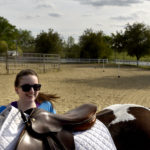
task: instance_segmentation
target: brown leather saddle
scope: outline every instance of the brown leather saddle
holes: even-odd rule
[[[52,114],[46,111],[37,108],[32,110],[28,118],[21,111],[22,117],[25,123],[25,127],[21,134],[16,147],[16,150],[74,150],[75,148],[74,139],[72,133],[72,132],[85,130],[90,129],[95,122],[96,120],[96,114],[97,108],[95,105],[91,104],[84,104],[66,113],[61,115],[59,114]]]

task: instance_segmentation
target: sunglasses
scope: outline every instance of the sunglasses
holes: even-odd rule
[[[32,85],[28,84],[25,84],[20,86],[24,92],[29,92],[31,89],[32,87],[34,90],[35,91],[39,91],[41,87],[41,84],[36,84]]]

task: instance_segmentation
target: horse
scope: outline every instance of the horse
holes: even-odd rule
[[[111,135],[116,146],[117,150],[149,150],[150,148],[150,109],[146,107],[140,105],[130,104],[113,104],[115,105],[111,105],[105,108],[96,114],[97,119],[98,119],[105,124],[105,125],[108,129]]]
[[[86,150],[98,149],[99,150],[106,149],[111,150],[115,150],[117,147],[117,150],[146,150],[150,149],[150,109],[146,107],[140,105],[130,104],[116,104],[105,108],[96,114],[96,121],[92,114],[95,114],[95,108],[90,111],[88,110],[92,108],[87,105],[82,106],[63,115],[49,115],[55,120],[51,120],[52,124],[51,128],[56,128],[50,130],[57,132],[62,131],[62,126],[67,125],[70,123],[71,127],[73,125],[74,127],[82,127],[82,130],[72,132],[72,133],[64,131],[62,135],[62,139],[67,139],[64,137],[64,133],[69,137],[67,144],[69,143],[73,148],[70,147],[69,149]],[[10,106],[0,114],[0,126],[1,124],[0,131],[0,149],[4,150],[16,149],[16,145],[20,142],[21,135],[24,135],[25,124],[22,118],[20,111],[14,107]],[[87,121],[85,115],[86,113],[92,118],[90,121],[90,128],[85,129]],[[84,116],[82,114],[85,107],[89,107],[85,112]],[[30,136],[27,139],[28,145],[33,140],[29,140]],[[69,122],[68,121],[68,117],[65,119],[64,118],[69,115]],[[42,120],[42,123],[46,125],[45,121]],[[74,118],[75,113],[78,116]],[[30,119],[34,122],[34,118]],[[75,122],[76,119],[80,122]],[[37,124],[37,128],[39,123],[34,123]],[[65,123],[59,124],[65,121]],[[71,134],[73,135],[73,140],[71,135]],[[73,124],[72,122],[74,119],[74,123]],[[90,114],[92,113],[94,109],[94,113]],[[72,119],[70,122],[70,117]],[[66,127],[70,128],[69,126]],[[29,148],[26,149],[30,150]],[[38,113],[39,115],[39,110]],[[80,115],[80,120],[79,118]],[[92,125],[91,123],[92,120]],[[45,128],[48,129],[50,128]]]
[[[0,150],[10,150],[14,149],[17,150],[54,150],[52,149],[59,150],[96,150],[117,150],[111,136],[107,128],[100,120],[96,119],[96,115],[97,107],[94,105],[88,104],[84,104],[64,114],[52,114],[39,108],[27,110],[26,112],[23,112],[10,105],[0,114]]]

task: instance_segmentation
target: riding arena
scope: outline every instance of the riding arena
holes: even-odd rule
[[[111,63],[107,60],[104,61],[100,60],[96,62],[91,62],[85,63],[81,62],[75,63],[67,63],[65,62],[61,63],[60,58],[55,56],[55,60],[51,63],[47,61],[43,61],[43,56],[41,56],[41,62],[37,63],[37,58],[32,63],[28,63],[27,58],[25,63],[20,61],[19,65],[19,69],[14,69],[15,65],[18,66],[14,62],[15,59],[6,67],[5,63],[1,62],[0,67],[1,71],[0,78],[1,78],[0,83],[0,105],[6,105],[18,98],[14,90],[13,82],[16,74],[18,71],[24,68],[28,68],[35,69],[39,74],[40,82],[42,85],[41,92],[52,94],[55,94],[60,97],[54,102],[54,106],[58,114],[63,114],[73,109],[85,104],[94,104],[97,108],[97,118],[104,123],[109,130],[118,149],[121,150],[125,150],[121,146],[127,143],[118,144],[118,135],[116,134],[114,138],[112,133],[121,133],[120,130],[128,126],[128,124],[121,124],[115,120],[115,116],[111,115],[112,112],[120,112],[126,119],[126,115],[128,116],[133,115],[133,118],[130,120],[123,120],[124,123],[129,121],[129,125],[133,124],[133,129],[137,125],[137,129],[138,131],[140,126],[140,131],[139,135],[145,136],[145,133],[147,133],[145,139],[149,138],[149,128],[143,129],[143,123],[140,118],[144,116],[149,117],[150,95],[150,70],[133,66]],[[128,140],[128,144],[132,146],[125,149],[129,150],[134,148],[136,141],[134,140],[132,144]],[[107,118],[112,117],[109,121],[104,122],[103,117]],[[144,143],[142,140],[143,144],[148,144],[144,147],[149,146],[148,142]],[[47,60],[49,60],[51,56],[46,56]],[[112,121],[116,121],[114,125]],[[148,122],[144,123],[148,126]],[[123,137],[123,141],[126,141]],[[119,131],[116,132],[117,128]],[[127,129],[126,131],[131,131]],[[129,137],[126,135],[127,139]],[[7,70],[9,67],[9,71]]]
[[[51,56],[53,64],[48,62],[44,64],[41,55],[41,63],[36,63],[39,54],[33,59],[32,57],[36,54],[30,56],[24,53],[24,56],[20,63],[15,62],[15,58],[12,64],[12,57],[9,66],[9,74],[7,74],[6,68],[5,61],[1,62],[0,67],[0,76],[1,80],[0,89],[0,105],[7,104],[16,99],[18,97],[14,91],[13,82],[15,78],[16,73],[20,70],[25,68],[29,68],[33,69],[39,73],[40,81],[42,85],[41,91],[46,93],[55,94],[61,98],[54,104],[58,113],[63,113],[75,107],[85,103],[93,103],[97,105],[99,110],[113,104],[120,104],[129,103],[142,105],[148,107],[150,106],[150,100],[149,102],[150,92],[150,71],[147,69],[142,69],[135,66],[120,66],[118,70],[118,64],[113,64],[113,65],[108,62],[104,62],[102,61],[98,63],[90,61],[85,63],[74,63],[70,61],[70,63],[60,63],[60,59],[59,56]],[[30,60],[32,58],[32,63],[27,63],[27,60]],[[47,56],[47,60],[51,61],[50,57]],[[120,78],[117,78],[119,74]]]

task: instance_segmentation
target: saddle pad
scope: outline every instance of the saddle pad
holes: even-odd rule
[[[77,132],[73,133],[74,135],[75,146],[76,150],[116,150],[116,148],[113,141],[111,136],[108,130],[103,123],[98,120],[96,120],[96,122],[92,128],[88,130],[80,132]]]
[[[24,125],[22,119],[21,120],[21,115],[19,111],[19,110],[12,106],[8,106],[1,114],[0,112],[0,150],[11,150],[15,149],[15,147],[16,145],[20,134],[23,129]]]

